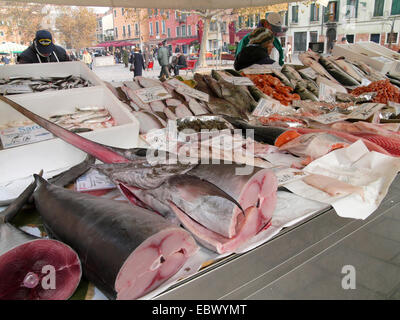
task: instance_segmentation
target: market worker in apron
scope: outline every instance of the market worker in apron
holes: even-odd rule
[[[276,61],[272,59],[271,60],[270,55],[274,47],[273,43],[274,41],[274,37],[273,32],[266,28],[257,28],[250,34],[249,39],[249,44],[241,50],[241,52],[237,55],[235,59],[234,66],[235,70],[240,70],[248,67],[254,64],[260,64],[258,65],[268,64],[272,64]]]
[[[56,62],[71,61],[65,49],[53,43],[52,35],[49,31],[45,30],[40,30],[36,32],[35,40],[33,40],[33,44],[20,54],[17,59],[17,63],[21,64],[28,63],[39,63]]]
[[[262,27],[267,28],[273,32],[274,38],[273,44],[275,49],[271,52],[273,59],[276,55],[276,59],[281,67],[284,63],[284,52],[280,41],[276,36],[285,32],[286,32],[286,28],[282,27],[282,18],[279,14],[275,12],[268,13],[267,19],[261,19],[257,27]],[[237,47],[235,55],[237,56],[241,51],[249,42],[249,37],[251,33],[249,33],[240,41]],[[278,57],[279,54],[279,59]]]

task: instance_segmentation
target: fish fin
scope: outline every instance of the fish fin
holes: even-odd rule
[[[91,167],[95,162],[96,158],[88,154],[84,161],[59,174],[55,176],[50,179],[48,179],[49,182],[55,185],[63,187],[73,182],[91,168]]]
[[[25,116],[34,122],[38,124],[55,135],[56,136],[78,148],[92,155],[101,161],[107,163],[114,163],[129,162],[129,160],[114,151],[110,148],[92,141],[72,132],[71,132],[32,112],[28,110],[19,104],[1,95],[0,94],[0,99]]]
[[[244,211],[240,204],[231,196],[214,184],[208,181],[192,175],[188,174],[183,174],[181,175],[176,175],[169,178],[168,181],[169,186],[173,186],[174,187],[187,189],[196,194],[201,194],[205,195],[216,196],[227,199],[232,202],[241,210],[244,216]]]
[[[12,221],[15,217],[21,210],[25,204],[27,204],[35,189],[37,185],[37,181],[35,177],[35,181],[32,182],[5,210],[0,213],[0,223],[7,223],[12,222]],[[43,170],[41,170],[38,175],[33,175],[41,178],[43,174]]]

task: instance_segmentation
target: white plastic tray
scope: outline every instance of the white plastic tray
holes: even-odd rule
[[[0,79],[11,77],[62,77],[71,75],[75,76],[79,76],[85,79],[90,81],[93,86],[105,86],[102,80],[82,62],[78,61],[69,61],[71,62],[49,63],[44,63],[24,64],[10,65],[2,66],[0,70]]]
[[[124,148],[132,148],[137,146],[139,142],[139,122],[131,113],[106,87],[92,87],[78,90],[74,89],[63,91],[44,92],[39,94],[29,94],[9,96],[16,102],[39,115],[46,117],[59,113],[67,113],[72,111],[78,106],[105,106],[116,121],[116,126],[80,134],[91,140],[107,145]],[[22,179],[42,170],[48,172],[72,166],[80,162],[85,158],[86,154],[58,138],[3,150],[0,151],[0,188],[17,179]],[[6,104],[0,101],[0,125],[11,121],[27,120],[24,116]]]

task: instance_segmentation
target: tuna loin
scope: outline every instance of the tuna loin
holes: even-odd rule
[[[76,250],[81,259],[85,276],[91,281],[110,298],[125,299],[135,299],[156,288],[179,270],[189,257],[197,251],[197,245],[188,232],[167,222],[166,220],[150,211],[124,203],[80,193],[58,187],[50,184],[36,175],[39,187],[34,194],[35,204],[50,234],[68,244]]]
[[[266,225],[271,218],[276,204],[276,194],[277,184],[275,175],[269,170],[257,168],[245,175],[236,174],[237,165],[199,165],[192,169],[188,167],[186,173],[168,176],[160,174],[157,180],[154,172],[149,171],[148,177],[144,174],[139,175],[126,164],[104,164],[95,167],[108,176],[116,183],[122,186],[121,190],[130,198],[129,192],[149,207],[167,217],[171,217],[172,211],[190,232],[205,246],[220,253],[232,252]],[[153,183],[151,179],[156,179]]]

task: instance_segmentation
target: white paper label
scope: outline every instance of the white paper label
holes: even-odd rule
[[[311,119],[317,122],[325,124],[329,124],[348,119],[348,116],[337,112],[331,112],[329,113],[313,117],[308,117]]]
[[[257,116],[267,116],[274,113],[285,113],[284,106],[282,105],[277,101],[269,100],[262,98],[259,101],[257,106],[253,112],[252,115]]]
[[[171,79],[166,82],[170,84],[179,90],[179,93],[187,95],[196,99],[198,99],[207,102],[209,101],[209,96],[208,94],[192,88],[184,83],[176,79]]]
[[[319,88],[319,99],[320,101],[331,102],[336,102],[336,97],[335,99],[336,92],[336,88],[334,88],[325,84],[326,83],[320,83]]]
[[[371,84],[371,81],[365,78],[362,78],[361,86],[367,86]]]
[[[4,149],[28,144],[45,140],[52,139],[53,135],[49,132],[40,126],[35,124],[36,125],[25,126],[0,130],[0,137],[2,145]]]
[[[384,104],[372,103],[365,103],[355,109],[349,116],[348,114],[348,119],[353,119],[366,120],[376,112],[386,106]]]
[[[233,84],[236,85],[254,86],[254,84],[249,78],[245,77],[238,77],[222,75],[223,79],[228,82]]]
[[[288,169],[284,169],[277,172],[275,172],[278,182],[278,186],[280,186],[303,178],[307,175],[309,175],[307,173],[301,170],[293,168],[286,168]]]
[[[96,170],[92,170],[78,178],[76,182],[76,190],[80,192],[85,191],[97,190],[112,189],[116,187],[114,183],[106,176]]]
[[[400,112],[400,104],[392,101],[389,101],[388,104],[389,107],[393,107],[395,110],[395,115],[397,116]]]
[[[156,87],[145,88],[137,90],[134,91],[137,96],[145,103],[149,103],[155,101],[167,99],[172,97],[166,90],[164,87],[160,86],[154,86]]]

